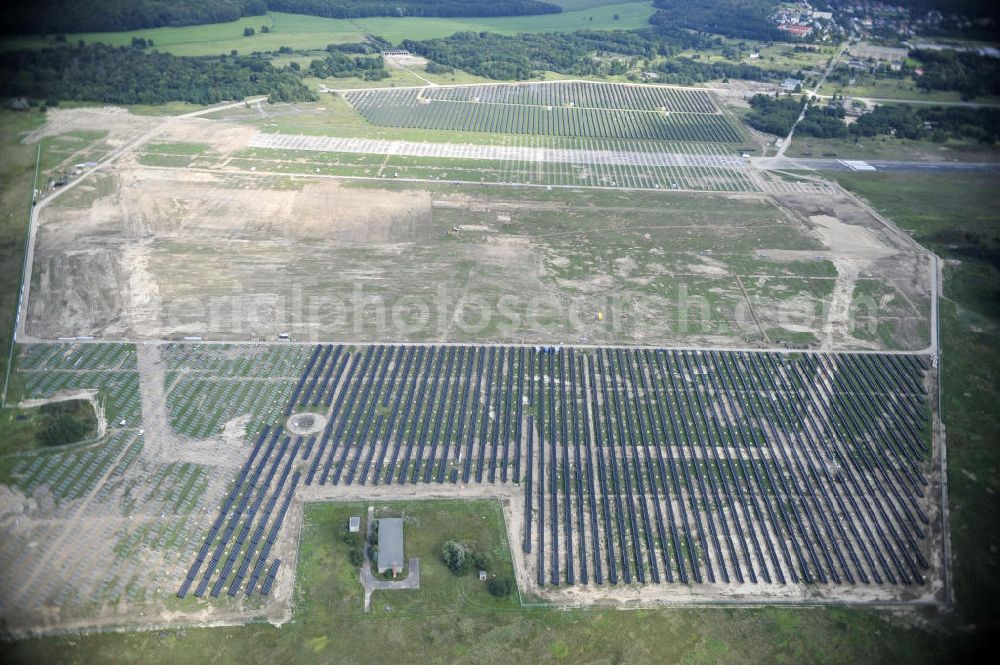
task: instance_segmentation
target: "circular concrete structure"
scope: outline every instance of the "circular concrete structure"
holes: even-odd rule
[[[291,416],[286,423],[286,429],[293,434],[305,436],[320,432],[326,424],[326,419],[323,415],[312,413],[299,413]]]

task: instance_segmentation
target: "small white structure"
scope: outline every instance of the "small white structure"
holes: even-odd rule
[[[352,516],[349,520],[349,531],[352,533],[358,533],[360,530],[360,516]]]
[[[479,570],[479,580],[482,581],[486,581],[488,576],[487,571],[483,570]]]

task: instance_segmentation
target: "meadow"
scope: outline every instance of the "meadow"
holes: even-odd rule
[[[367,35],[375,35],[394,43],[407,39],[419,40],[446,37],[461,31],[488,31],[501,34],[514,34],[526,32],[568,32],[586,29],[637,29],[646,27],[654,10],[650,1],[598,5],[546,15],[487,18],[468,18],[378,17],[351,19],[336,19],[272,12],[264,16],[246,17],[230,23],[105,33],[82,33],[66,35],[67,42],[100,42],[112,45],[128,45],[134,37],[153,40],[156,49],[180,56],[199,56],[228,54],[235,49],[242,56],[255,51],[276,52],[282,45],[298,50],[319,50],[331,43],[362,42]],[[25,37],[3,41],[1,48],[56,46],[53,38]],[[257,33],[251,37],[243,37],[244,28],[253,28]],[[261,33],[261,26],[268,26],[269,33]]]

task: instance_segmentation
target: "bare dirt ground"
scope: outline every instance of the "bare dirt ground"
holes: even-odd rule
[[[261,136],[253,127],[196,118],[149,119],[110,109],[53,112],[50,122],[31,138],[78,129],[110,130],[109,141],[122,141],[152,127],[158,132],[149,142],[198,144],[216,167],[204,168],[205,156],[193,156],[185,169],[143,165],[158,154],[124,153],[113,166],[40,211],[23,340],[86,335],[104,339],[159,339],[198,335],[210,339],[269,338],[286,331],[298,339],[357,341],[545,341],[703,345],[720,346],[768,343],[777,331],[803,344],[831,348],[921,348],[926,345],[927,271],[912,267],[913,250],[900,253],[854,201],[838,195],[825,183],[771,181],[766,190],[775,194],[712,195],[720,202],[743,199],[751,206],[777,204],[787,232],[779,243],[739,230],[740,220],[725,231],[725,218],[693,223],[680,236],[662,233],[663,226],[680,227],[670,216],[672,192],[659,193],[663,203],[638,205],[628,221],[625,206],[606,207],[628,233],[653,223],[646,235],[650,248],[625,247],[603,236],[591,240],[586,231],[603,212],[562,195],[562,205],[516,193],[502,198],[467,186],[461,195],[421,186],[365,185],[305,174],[279,175],[217,166]],[[459,316],[485,303],[493,319],[502,318],[502,298],[540,298],[548,307],[575,302],[590,315],[602,309],[600,298],[634,301],[612,329],[589,320],[571,321],[566,311],[553,310],[545,330],[526,325],[503,331],[490,324],[470,333]],[[855,302],[874,281],[883,285],[873,291],[882,319],[894,324],[862,337],[848,331]],[[677,295],[665,296],[680,278],[689,292],[718,309],[709,328],[688,325],[691,308]],[[837,274],[829,289],[790,282],[804,261],[833,263]],[[582,230],[577,243],[554,242],[553,227],[573,233],[558,220],[539,218],[551,205]],[[779,275],[748,275],[744,266],[754,256],[771,260]],[[422,314],[414,300],[430,303],[432,323],[414,332],[405,314]],[[743,233],[747,238],[725,260],[719,248],[719,233]],[[747,330],[734,313],[742,301],[754,314]],[[866,226],[868,249],[858,249],[852,227]],[[394,326],[383,323],[395,305],[402,322]],[[844,223],[827,231],[820,221],[830,218]],[[714,250],[714,273],[706,273],[707,255]],[[446,308],[434,300],[444,288]],[[669,260],[651,261],[653,250]],[[376,302],[382,313],[365,309]]]

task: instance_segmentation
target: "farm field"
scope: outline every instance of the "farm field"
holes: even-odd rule
[[[226,23],[105,33],[79,33],[67,35],[67,41],[99,42],[114,45],[129,45],[133,37],[152,39],[158,50],[184,56],[228,55],[233,49],[246,56],[254,51],[277,52],[282,45],[298,50],[323,50],[327,44],[361,42],[368,35],[379,36],[395,44],[405,39],[421,40],[446,37],[461,31],[488,31],[501,34],[513,34],[527,32],[565,32],[611,26],[625,30],[646,28],[654,10],[650,1],[618,3],[604,3],[556,14],[502,17],[436,18],[410,17],[402,18],[380,17],[338,19],[274,12]],[[23,37],[3,41],[3,48],[38,48],[55,45],[51,38]],[[243,32],[248,26],[259,33],[245,38]],[[269,26],[270,32],[260,33],[261,25]]]

